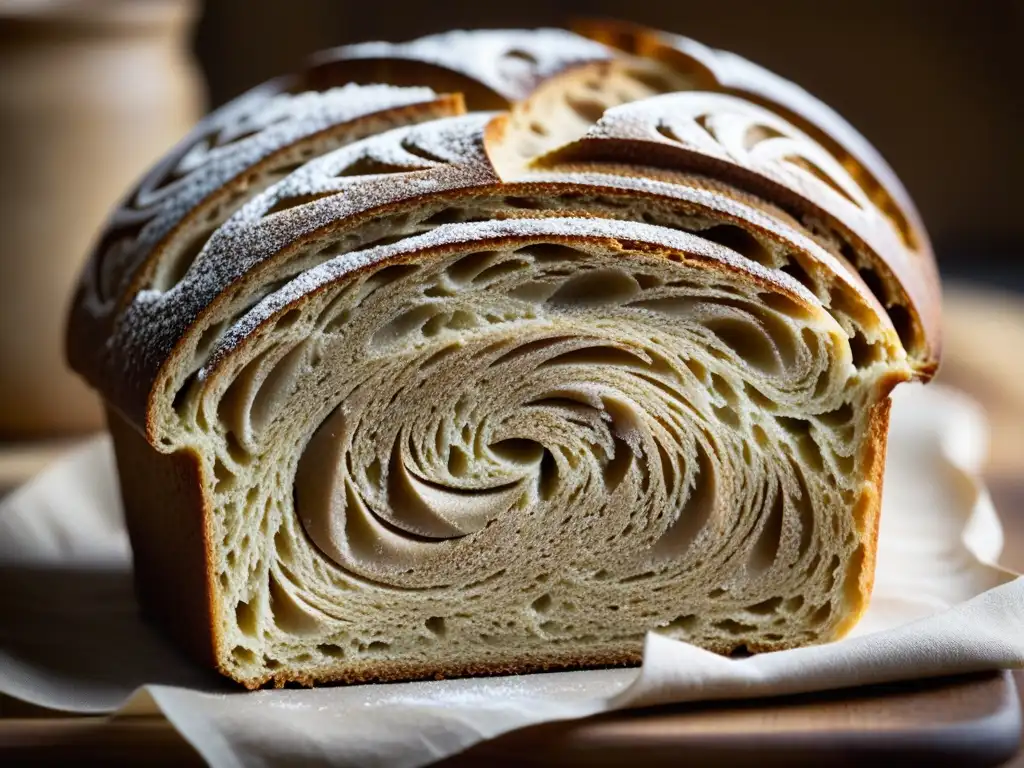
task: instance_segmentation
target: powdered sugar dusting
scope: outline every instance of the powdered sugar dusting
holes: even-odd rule
[[[442,191],[497,184],[497,179],[483,151],[483,129],[491,115],[473,114],[397,129],[351,144],[314,160],[248,202],[213,233],[182,280],[156,299],[151,290],[143,301],[137,297],[119,319],[109,348],[130,367],[156,369],[203,311],[223,291],[271,257],[328,226],[346,221],[354,228],[361,215],[384,206],[409,201]],[[390,174],[336,175],[366,158],[411,169]],[[275,214],[272,209],[285,199],[313,194],[326,196]],[[458,158],[458,163],[441,162],[445,158]]]
[[[218,229],[207,243],[176,293],[212,296],[265,259],[307,235],[330,224],[394,202],[445,189],[496,181],[482,151],[482,131],[489,115],[476,114],[394,130],[351,144],[313,161],[250,201]],[[402,168],[402,172],[349,176],[340,174],[365,159]],[[273,208],[283,201],[310,195],[326,195],[321,199],[275,214]],[[424,156],[425,152],[441,159],[435,161]]]
[[[604,45],[561,29],[540,29],[536,30],[496,30],[454,31],[430,36],[406,43],[373,42],[340,47],[321,56],[320,60],[335,60],[400,59],[427,63],[457,72],[480,82],[510,101],[524,98],[542,81],[576,64],[610,59],[613,53]]]
[[[224,111],[215,113],[204,126],[205,130],[174,166],[151,176],[126,205],[127,210],[149,219],[125,253],[120,254],[117,262],[105,264],[105,269],[118,269],[119,275],[109,277],[103,282],[123,291],[139,263],[183,220],[207,197],[274,152],[329,128],[389,109],[432,101],[437,96],[428,88],[400,88],[382,85],[365,86],[349,85],[319,93],[270,93],[260,90],[241,98]]]

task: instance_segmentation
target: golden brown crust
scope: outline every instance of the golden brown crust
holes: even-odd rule
[[[195,659],[206,666],[217,667],[219,663],[216,608],[213,589],[212,544],[210,537],[210,509],[205,497],[201,466],[195,454],[184,451],[168,454],[158,452],[115,410],[107,408],[108,427],[113,439],[126,524],[133,552],[135,582],[140,606],[145,615],[156,622]]]
[[[866,469],[866,478],[861,496],[855,503],[854,514],[861,529],[862,542],[859,556],[850,563],[846,578],[849,615],[836,627],[834,638],[839,639],[846,635],[859,621],[868,607],[874,582],[886,452],[888,428],[892,402],[887,393],[871,408],[869,435],[866,440],[863,450]]]

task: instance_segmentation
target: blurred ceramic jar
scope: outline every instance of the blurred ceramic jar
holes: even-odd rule
[[[101,411],[93,393],[64,366],[63,325],[76,274],[109,210],[142,172],[190,128],[202,112],[203,92],[200,76],[189,52],[189,35],[197,8],[192,0],[0,0],[0,439],[21,439],[71,434],[101,427]]]

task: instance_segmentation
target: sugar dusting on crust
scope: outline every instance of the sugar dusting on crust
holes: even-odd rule
[[[296,94],[274,93],[262,88],[250,93],[212,115],[204,125],[201,134],[173,166],[149,177],[124,207],[122,214],[137,220],[141,216],[149,219],[127,249],[123,247],[116,263],[105,264],[104,269],[117,269],[119,276],[107,278],[104,282],[123,291],[138,265],[175,227],[207,197],[276,151],[337,125],[393,108],[428,102],[437,97],[429,88],[401,88],[383,85],[348,85],[319,93],[311,92]]]
[[[368,211],[472,188],[488,190],[500,183],[483,150],[484,129],[491,115],[473,114],[398,129],[351,144],[310,162],[247,203],[213,234],[182,281],[164,295],[152,291],[138,295],[120,323],[116,349],[134,365],[146,355],[155,365],[166,356],[207,305],[231,285],[268,259],[328,226],[354,222]],[[514,182],[593,187],[690,202],[710,214],[741,220],[796,244],[849,283],[849,277],[838,261],[818,244],[758,210],[711,189],[647,178],[589,171],[532,172],[515,180],[506,180],[509,195],[520,192]],[[607,236],[657,243],[690,253],[702,253],[691,235],[669,244],[658,238],[674,230],[610,220]],[[358,254],[344,253],[329,262],[332,269],[357,269],[363,258],[387,258],[374,250]],[[528,235],[527,223],[495,222],[491,237]],[[559,219],[567,224],[562,233],[592,232],[585,220]],[[233,347],[250,326],[244,322],[233,326],[226,348]],[[302,290],[308,276],[320,274],[315,267],[288,284],[292,290]],[[426,234],[408,241],[413,250],[432,247]],[[345,175],[347,170],[370,161],[368,175]],[[323,197],[280,211],[280,205],[290,199],[303,202],[313,195]],[[390,173],[373,173],[376,164],[398,170]],[[453,229],[440,229],[437,237],[446,237]],[[404,245],[389,246],[395,254]],[[755,270],[762,267],[745,260]]]
[[[392,244],[344,254],[308,270],[262,300],[225,332],[214,349],[209,362],[199,373],[201,379],[227,354],[273,315],[308,294],[352,272],[402,255],[423,254],[435,249],[492,240],[550,241],[591,240],[617,241],[618,247],[629,249],[634,242],[716,262],[735,271],[742,271],[759,280],[780,286],[812,306],[820,306],[819,300],[797,280],[787,274],[766,268],[720,245],[693,234],[654,225],[628,221],[594,218],[554,217],[539,219],[516,219],[441,225],[426,233],[412,236]]]
[[[203,310],[228,287],[274,255],[327,226],[398,201],[407,201],[442,191],[497,183],[483,150],[483,127],[491,116],[485,113],[471,115],[396,129],[341,148],[311,161],[247,203],[214,232],[182,280],[165,293],[150,290],[136,295],[120,319],[108,348],[129,367],[159,365]],[[399,172],[382,174],[372,172],[352,176],[340,175],[364,161],[399,167]],[[301,200],[310,194],[323,197],[276,213],[275,207],[291,198]]]
[[[539,29],[535,30],[501,30],[453,31],[429,36],[405,43],[372,42],[340,47],[320,56],[318,60],[338,60],[397,59],[427,63],[457,72],[480,82],[508,100],[523,99],[541,82],[576,64],[610,59],[613,53],[606,46],[561,29]]]

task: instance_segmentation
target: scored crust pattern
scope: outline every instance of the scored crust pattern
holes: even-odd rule
[[[306,71],[256,89],[214,114],[147,176],[114,215],[82,277],[69,325],[69,357],[108,401],[141,592],[149,608],[187,647],[242,683],[387,679],[619,663],[637,660],[644,631],[652,628],[721,652],[774,649],[831,639],[852,627],[870,592],[890,388],[903,380],[929,377],[937,364],[938,283],[919,217],[876,153],[807,94],[684,39],[608,25],[585,29],[595,40],[562,31],[451,33],[410,43],[349,46],[314,57]],[[147,503],[147,493],[188,508],[176,519]],[[189,550],[203,577],[181,575],[180,550]]]

